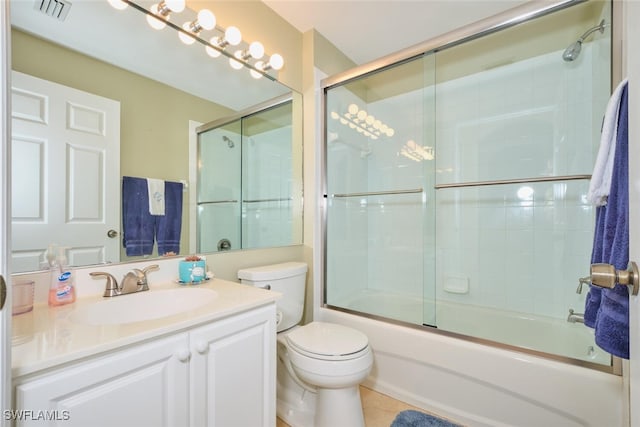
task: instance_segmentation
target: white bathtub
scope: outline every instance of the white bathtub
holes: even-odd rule
[[[431,305],[435,308],[435,318],[432,317],[426,322],[437,325],[439,329],[551,354],[608,366],[611,361],[610,355],[595,345],[593,330],[580,323],[569,323],[565,318],[559,319],[548,317],[439,300],[435,305],[427,304],[427,311]],[[344,308],[377,315],[419,325],[423,324],[423,299],[411,296],[369,290],[355,295],[345,301]]]
[[[374,367],[365,385],[378,391],[419,407],[451,418],[469,426],[544,426],[557,427],[572,426],[615,427],[623,425],[623,387],[622,377],[604,372],[533,355],[375,320],[326,308],[318,308],[316,319],[350,326],[367,333],[374,352]]]

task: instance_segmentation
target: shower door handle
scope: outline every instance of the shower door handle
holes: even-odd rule
[[[630,262],[627,270],[616,270],[615,267],[609,264],[592,264],[590,271],[591,283],[596,286],[609,289],[614,288],[616,284],[627,285],[631,288],[632,295],[638,295],[640,284],[640,273],[637,264],[634,262]]]

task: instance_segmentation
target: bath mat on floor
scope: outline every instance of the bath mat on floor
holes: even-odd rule
[[[399,413],[393,421],[390,427],[462,427],[462,426],[432,415],[413,410],[404,410]]]

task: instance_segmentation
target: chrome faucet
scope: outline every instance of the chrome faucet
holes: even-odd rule
[[[158,265],[154,264],[141,269],[136,268],[125,275],[120,285],[119,286],[114,276],[109,273],[103,272],[91,272],[90,275],[96,277],[106,277],[107,281],[103,297],[111,297],[144,291],[148,291],[149,289],[148,285],[147,272],[158,269]]]
[[[573,309],[569,309],[569,314],[567,318],[567,322],[574,323],[584,323],[584,314],[582,313],[575,313]]]

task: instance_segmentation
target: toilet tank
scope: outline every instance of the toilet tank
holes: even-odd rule
[[[276,302],[277,308],[277,331],[280,332],[296,325],[302,320],[304,306],[306,275],[308,268],[307,263],[297,262],[282,263],[262,266],[238,270],[238,277],[242,283],[262,288],[273,290],[282,294],[282,297]]]

